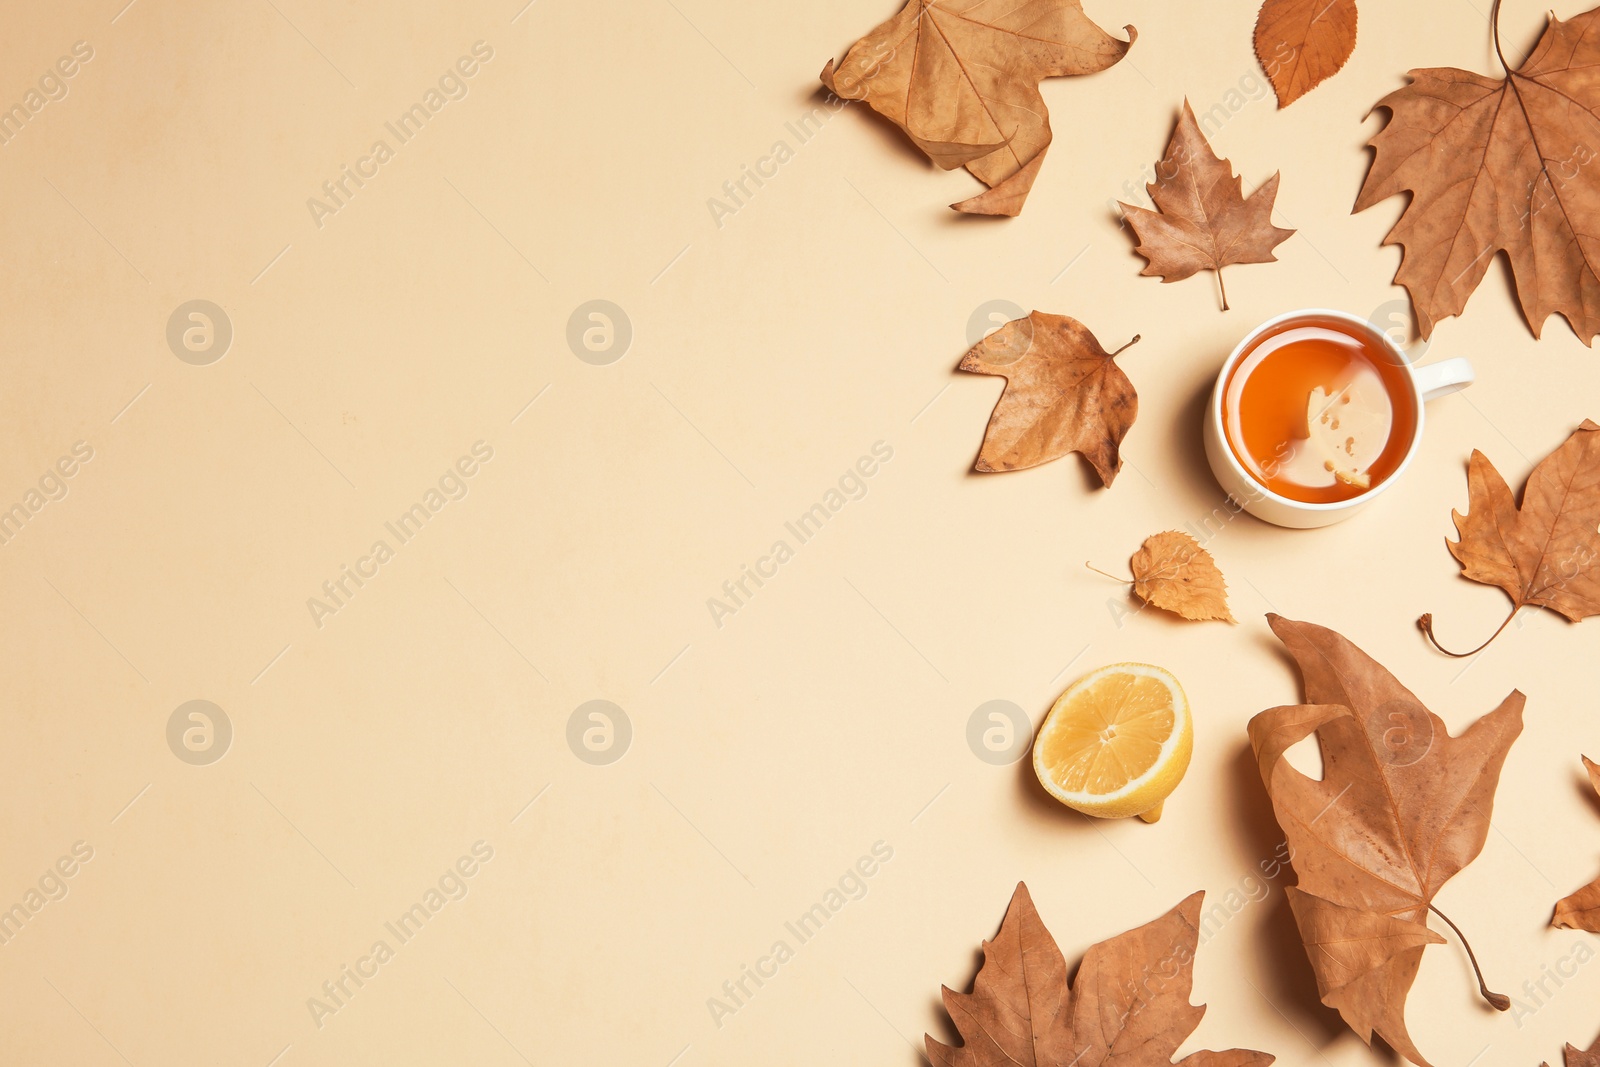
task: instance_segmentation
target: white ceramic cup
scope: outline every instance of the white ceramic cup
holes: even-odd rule
[[[1399,480],[1418,451],[1424,429],[1424,403],[1464,388],[1476,378],[1469,360],[1456,357],[1425,366],[1412,366],[1390,336],[1369,321],[1344,312],[1324,309],[1302,309],[1280,315],[1262,323],[1241,340],[1221,368],[1208,405],[1204,423],[1204,440],[1206,455],[1214,475],[1229,497],[1251,515],[1280,526],[1305,529],[1329,525],[1347,518]],[[1335,320],[1389,354],[1396,364],[1407,369],[1416,413],[1414,435],[1401,462],[1392,474],[1367,490],[1349,499],[1324,503],[1304,502],[1278,494],[1257,481],[1239,461],[1226,439],[1222,408],[1228,380],[1237,364],[1263,334],[1287,322],[1302,319]]]

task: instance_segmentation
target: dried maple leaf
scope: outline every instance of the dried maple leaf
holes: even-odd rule
[[[1082,453],[1095,469],[1104,485],[1110,486],[1121,466],[1119,447],[1137,416],[1137,395],[1131,382],[1115,363],[1113,357],[1140,339],[1137,335],[1116,352],[1107,353],[1083,323],[1069,317],[1035,311],[1025,318],[1012,320],[972,347],[959,362],[958,370],[1005,377],[1006,386],[990,418],[975,469],[981,472],[1011,471],[1035,466],[1075,451]]]
[[[1066,1067],[1070,1064],[1094,1064],[1103,1067],[1169,1067],[1178,1046],[1192,1034],[1205,1009],[1189,1003],[1202,893],[1195,893],[1157,920],[1090,947],[1070,987],[1065,959],[1038,915],[1025,884],[1019,882],[996,938],[983,943],[984,961],[970,994],[942,988],[943,1001],[965,1043],[949,1047],[925,1035],[927,1054],[934,1067]],[[1180,1060],[1180,1067],[1267,1067],[1275,1057],[1261,1052],[1236,1049],[1224,1052],[1198,1051]]]
[[[1215,154],[1199,127],[1187,99],[1164,158],[1157,164],[1157,178],[1146,187],[1158,211],[1125,204],[1121,205],[1140,243],[1135,250],[1149,261],[1141,275],[1162,276],[1165,283],[1185,279],[1202,270],[1216,270],[1224,311],[1228,306],[1220,269],[1233,264],[1276,262],[1273,249],[1296,232],[1272,226],[1271,215],[1280,177],[1276,172],[1249,197],[1243,197],[1241,180],[1233,174],[1231,164]]]
[[[1590,164],[1600,130],[1600,8],[1563,22],[1552,16],[1533,53],[1513,72],[1500,49],[1496,1],[1493,14],[1495,50],[1508,76],[1498,80],[1451,67],[1410,70],[1411,83],[1378,101],[1393,117],[1370,143],[1377,150],[1354,210],[1358,212],[1405,190],[1413,197],[1384,243],[1402,246],[1402,262],[1394,280],[1408,289],[1422,337],[1429,337],[1438,320],[1459,314],[1499,251],[1507,252],[1523,314],[1536,338],[1549,314],[1562,314],[1587,346],[1600,328],[1600,245],[1600,182]]]
[[[1235,622],[1226,601],[1226,583],[1212,556],[1189,534],[1169,530],[1146,538],[1130,561],[1133,578],[1132,583],[1087,564],[1098,573],[1133,586],[1134,593],[1147,603],[1194,621],[1217,620]]]
[[[1480,853],[1489,830],[1495,789],[1509,747],[1521,731],[1524,696],[1516,691],[1457,738],[1381,665],[1333,630],[1269,615],[1269,622],[1301,669],[1307,704],[1273,708],[1255,716],[1247,727],[1259,769],[1288,844],[1299,884],[1286,890],[1324,1004],[1337,1009],[1347,1024],[1369,1044],[1374,1031],[1411,1062],[1426,1065],[1404,1026],[1404,1002],[1417,973],[1424,947],[1446,940],[1425,924],[1430,910],[1456,929],[1431,902],[1444,883]],[[1286,750],[1315,732],[1321,747],[1325,777],[1312,779],[1282,759]],[[1480,992],[1493,1006],[1505,1011],[1510,1000],[1488,991],[1479,973]]]
[[[1047,110],[1037,84],[1045,77],[1092,74],[1118,63],[1138,35],[1129,25],[1127,42],[1108,35],[1085,15],[1078,0],[908,0],[904,8],[853,45],[836,68],[831,59],[820,74],[821,83],[842,99],[863,101],[895,124],[938,166],[946,170],[963,166],[991,189],[951,207],[966,213],[1016,216],[1021,210],[1052,139]]]
[[[1286,107],[1341,69],[1352,53],[1356,42],[1357,12],[1355,0],[1265,0],[1260,10],[1254,32],[1255,52],[1275,91],[1280,109]]]
[[[1434,638],[1432,613],[1421,616],[1418,622],[1430,641],[1451,656],[1470,656],[1494,640],[1523,606],[1549,607],[1574,622],[1600,612],[1600,466],[1600,425],[1587,419],[1567,440],[1537,465],[1525,483],[1520,508],[1503,478],[1483,454],[1475,449],[1468,467],[1469,513],[1451,512],[1461,540],[1446,543],[1468,579],[1502,587],[1512,599],[1512,612],[1483,646],[1466,653],[1447,652]]]
[[[1566,1045],[1564,1051],[1564,1061],[1565,1067],[1600,1067],[1600,1039],[1597,1039],[1588,1050],[1581,1050],[1570,1044]],[[1549,1067],[1546,1063],[1540,1067]]]
[[[1600,933],[1600,878],[1597,878],[1576,892],[1562,899],[1556,904],[1551,923],[1554,926]],[[1585,756],[1582,758],[1592,788],[1600,795],[1600,767]]]

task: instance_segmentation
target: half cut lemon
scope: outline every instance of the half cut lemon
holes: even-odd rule
[[[1176,677],[1160,667],[1139,663],[1118,663],[1101,668],[1075,682],[1058,698],[1039,730],[1033,746],[1033,766],[1043,787],[1060,802],[1082,813],[1103,818],[1141,817],[1146,823],[1158,820],[1164,801],[1179,784],[1189,764],[1193,748],[1192,721],[1186,697]]]

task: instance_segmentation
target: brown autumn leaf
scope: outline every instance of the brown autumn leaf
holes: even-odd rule
[[[1146,187],[1158,211],[1125,204],[1121,205],[1140,243],[1135,251],[1149,261],[1140,275],[1162,276],[1165,283],[1185,279],[1202,270],[1216,270],[1224,311],[1229,307],[1220,274],[1224,265],[1275,262],[1273,249],[1296,232],[1273,226],[1271,215],[1280,177],[1276,172],[1247,199],[1230,163],[1216,156],[1199,127],[1187,99],[1164,158],[1156,166],[1156,180]]]
[[[1564,1067],[1600,1067],[1600,1039],[1596,1039],[1588,1050],[1581,1050],[1570,1044],[1566,1045],[1564,1051]],[[1541,1067],[1548,1067],[1548,1064],[1542,1064]]]
[[[1500,47],[1496,2],[1493,44],[1507,75],[1501,80],[1449,67],[1410,70],[1411,83],[1381,99],[1376,106],[1391,111],[1391,120],[1370,142],[1377,152],[1353,210],[1361,211],[1391,196],[1410,191],[1411,200],[1383,243],[1402,246],[1402,263],[1394,279],[1409,291],[1421,335],[1429,338],[1438,320],[1459,314],[1500,250],[1507,253],[1523,315],[1537,338],[1550,314],[1562,314],[1586,346],[1600,329],[1600,247],[1592,236],[1600,231],[1600,181],[1590,165],[1600,138],[1600,8],[1563,22],[1552,16],[1536,47],[1519,69],[1512,71]]]
[[[1406,1031],[1404,1006],[1426,946],[1446,940],[1426,925],[1430,910],[1456,929],[1431,902],[1444,883],[1479,855],[1488,834],[1495,790],[1506,755],[1522,727],[1523,694],[1516,691],[1457,737],[1381,665],[1335,631],[1269,614],[1269,622],[1301,669],[1307,704],[1269,709],[1255,716],[1247,727],[1260,772],[1289,846],[1299,883],[1286,892],[1322,997],[1369,1045],[1374,1032],[1413,1063],[1427,1065]],[[1314,733],[1322,749],[1323,779],[1308,778],[1282,758],[1287,750]],[[1479,973],[1480,993],[1494,1006],[1505,1011],[1510,1000],[1488,991]]]
[[[1235,621],[1227,605],[1225,581],[1212,556],[1190,534],[1168,530],[1148,537],[1130,560],[1136,596],[1157,607],[1196,621],[1210,620]]]
[[[1600,877],[1596,879],[1574,893],[1562,899],[1556,904],[1551,922],[1552,926],[1596,932],[1600,932]],[[1592,788],[1600,795],[1600,767],[1583,755],[1582,759]],[[1600,1048],[1599,1040],[1596,1048]]]
[[[1090,947],[1069,986],[1066,959],[1037,913],[1025,884],[1019,882],[996,937],[983,943],[984,962],[969,994],[942,988],[943,1002],[965,1043],[950,1047],[925,1034],[927,1054],[934,1067],[1066,1067],[1070,1064],[1094,1064],[1103,1067],[1170,1067],[1174,1053],[1199,1024],[1205,1008],[1189,1003],[1202,892],[1194,893],[1159,919]],[[1275,1057],[1261,1052],[1235,1049],[1223,1052],[1197,1051],[1179,1061],[1180,1067],[1267,1067]]]
[[[964,166],[989,188],[986,192],[950,206],[966,214],[1019,215],[1052,139],[1047,108],[1037,86],[1043,78],[1090,74],[1109,68],[1121,59],[1138,35],[1129,25],[1127,42],[1111,37],[1085,15],[1078,0],[909,0],[903,9],[855,43],[836,67],[831,59],[820,74],[821,83],[842,99],[861,100],[901,128],[934,164],[946,170]]]
[[[1255,53],[1275,91],[1280,109],[1285,108],[1342,68],[1352,53],[1356,43],[1357,11],[1355,0],[1265,0],[1260,10],[1254,32]]]
[[[1432,613],[1421,616],[1418,622],[1430,641],[1451,656],[1470,656],[1494,640],[1523,606],[1548,607],[1575,622],[1600,612],[1600,454],[1600,425],[1587,419],[1567,440],[1537,465],[1525,483],[1520,508],[1503,478],[1484,454],[1474,449],[1468,468],[1469,513],[1451,512],[1461,540],[1446,543],[1468,579],[1501,587],[1512,599],[1511,613],[1490,638],[1472,652],[1454,653],[1440,647],[1434,635]]]
[[[981,472],[1001,472],[1036,466],[1075,451],[1082,453],[1095,469],[1104,485],[1110,486],[1121,466],[1120,444],[1137,417],[1137,395],[1131,382],[1113,360],[1116,355],[1139,340],[1138,334],[1117,352],[1107,353],[1086,326],[1070,317],[1035,311],[1025,318],[1013,320],[973,346],[958,363],[958,370],[1005,377],[1006,386],[991,416],[974,469]]]

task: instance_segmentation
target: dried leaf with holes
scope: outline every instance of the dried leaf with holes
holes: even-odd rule
[[[1146,187],[1158,210],[1121,204],[1138,240],[1137,253],[1149,260],[1141,275],[1163,277],[1164,283],[1185,279],[1202,270],[1216,271],[1224,311],[1229,309],[1221,272],[1225,265],[1276,262],[1273,249],[1294,234],[1294,230],[1275,227],[1270,221],[1280,177],[1276,172],[1247,199],[1230,163],[1217,156],[1201,131],[1187,99],[1165,155],[1156,168],[1156,180]]]
[[[1355,0],[1265,0],[1260,10],[1254,32],[1255,53],[1275,91],[1280,109],[1288,106],[1342,68],[1355,48],[1358,15]]]
[[[1497,637],[1524,606],[1548,607],[1574,622],[1600,613],[1600,425],[1587,419],[1567,440],[1536,466],[1525,484],[1520,507],[1494,465],[1475,449],[1468,467],[1469,513],[1451,512],[1461,540],[1446,543],[1469,580],[1500,586],[1512,599],[1511,613],[1490,638],[1469,653],[1450,652],[1436,642],[1431,612],[1418,620],[1429,641],[1446,654],[1459,657],[1473,655]]]
[[[1600,933],[1600,878],[1597,878],[1576,892],[1562,899],[1556,904],[1551,923],[1554,926]],[[1584,755],[1582,759],[1592,789],[1600,795],[1600,767]]]
[[[978,472],[998,472],[1029,468],[1077,451],[1091,463],[1104,486],[1110,486],[1121,466],[1120,445],[1137,416],[1137,394],[1113,357],[1139,340],[1138,334],[1116,352],[1107,353],[1085,325],[1069,317],[1035,311],[1025,318],[1013,320],[972,347],[959,362],[958,370],[1005,377],[1007,384],[993,411],[975,467]]]
[[[1052,139],[1047,109],[1037,84],[1045,77],[1093,74],[1117,64],[1132,44],[1137,32],[1129,25],[1127,42],[1110,36],[1085,15],[1078,0],[909,0],[903,9],[855,43],[836,67],[831,59],[820,74],[821,83],[843,100],[861,100],[900,128],[936,165],[946,170],[964,166],[989,188],[986,192],[951,206],[965,213],[1016,216],[1022,209]]]
[[[1289,846],[1299,884],[1286,890],[1322,998],[1369,1045],[1374,1032],[1413,1063],[1427,1066],[1407,1032],[1403,1009],[1426,946],[1446,940],[1426,925],[1429,911],[1460,932],[1432,903],[1442,885],[1480,854],[1489,830],[1497,781],[1510,747],[1522,729],[1523,694],[1516,691],[1457,737],[1380,664],[1333,630],[1269,615],[1269,622],[1301,669],[1307,704],[1265,710],[1250,721],[1248,731],[1263,782]],[[1287,750],[1314,733],[1321,744],[1323,779],[1309,778],[1282,758]],[[1510,999],[1488,990],[1479,971],[1480,995],[1497,1010],[1507,1010]]]
[[[1090,947],[1069,986],[1066,960],[1037,913],[1025,884],[1019,882],[997,936],[983,943],[984,960],[969,994],[942,988],[943,1002],[965,1043],[951,1047],[925,1035],[927,1055],[934,1067],[1065,1067],[1070,1064],[1096,1064],[1105,1067],[1169,1067],[1179,1045],[1189,1038],[1204,1014],[1204,1007],[1189,1003],[1203,892],[1194,893],[1157,920]],[[1179,1067],[1267,1067],[1275,1058],[1263,1052],[1235,1049],[1223,1052],[1197,1051],[1179,1061]]]
[[[1361,211],[1395,195],[1410,192],[1410,201],[1383,243],[1402,246],[1402,263],[1394,279],[1409,291],[1421,336],[1428,338],[1439,320],[1459,314],[1500,251],[1506,252],[1523,314],[1536,338],[1550,314],[1561,314],[1587,346],[1600,329],[1600,176],[1595,165],[1595,146],[1600,143],[1600,8],[1563,22],[1552,16],[1532,54],[1513,71],[1500,47],[1497,0],[1491,15],[1495,51],[1507,76],[1497,79],[1453,68],[1410,70],[1411,83],[1378,101],[1393,117],[1370,143],[1377,150],[1354,210]]]

